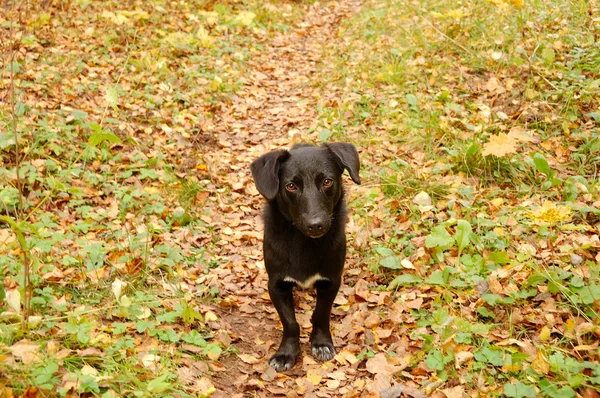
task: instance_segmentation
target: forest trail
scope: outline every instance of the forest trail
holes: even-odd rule
[[[353,396],[356,387],[365,386],[366,371],[351,368],[349,361],[342,367],[339,361],[326,364],[315,362],[307,348],[311,314],[314,303],[314,292],[297,292],[296,314],[302,327],[302,357],[291,371],[278,375],[266,362],[277,348],[281,334],[278,317],[268,297],[265,272],[262,260],[262,223],[260,215],[264,200],[255,189],[249,170],[250,162],[264,153],[278,147],[289,147],[292,142],[315,139],[316,108],[324,90],[318,86],[319,76],[326,68],[321,64],[323,53],[337,37],[340,21],[351,16],[360,6],[360,1],[339,1],[313,4],[303,20],[285,33],[275,33],[256,46],[249,63],[248,80],[235,96],[233,102],[207,130],[216,132],[219,140],[214,150],[203,155],[213,182],[220,181],[232,194],[206,201],[206,211],[213,215],[210,224],[222,226],[217,256],[225,265],[212,270],[209,277],[218,285],[222,302],[217,311],[217,326],[238,354],[223,357],[212,379],[217,388],[216,397],[244,396],[248,393],[258,397],[287,396],[295,391],[308,396]],[[347,306],[346,293],[355,291],[346,282],[336,302]],[[347,340],[333,337],[339,353],[346,348]],[[336,323],[349,314],[333,309]],[[355,267],[358,258],[348,258],[347,267]],[[356,267],[351,277],[355,282],[360,270]]]

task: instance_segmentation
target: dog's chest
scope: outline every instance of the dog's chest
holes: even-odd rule
[[[317,273],[313,275],[302,281],[292,278],[294,277],[288,276],[284,277],[283,281],[288,282],[290,282],[294,283],[299,287],[303,289],[307,289],[312,288],[317,281],[329,281],[329,279]]]

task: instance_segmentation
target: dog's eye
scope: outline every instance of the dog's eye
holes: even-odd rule
[[[325,187],[329,187],[333,185],[333,180],[329,178],[325,178],[327,179],[324,179],[322,185]]]
[[[297,189],[296,185],[293,183],[290,183],[286,184],[285,188],[289,191],[296,191]]]

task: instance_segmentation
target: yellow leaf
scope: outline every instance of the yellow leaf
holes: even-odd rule
[[[307,378],[310,382],[311,384],[316,386],[317,385],[321,382],[322,378],[322,377],[317,370],[311,369],[310,368],[307,372]]]
[[[80,370],[83,375],[91,376],[95,379],[99,374],[98,370],[91,366],[87,364],[86,364]]]
[[[357,362],[358,362],[358,360],[355,355],[351,352],[346,350],[342,350],[334,357],[339,364],[345,365],[349,364],[351,365]]]
[[[214,77],[210,84],[209,85],[210,90],[215,91],[217,90],[222,83],[224,81],[218,76],[214,76]]]
[[[218,22],[218,13],[213,11],[200,11],[198,14],[204,17],[205,21],[208,26],[213,26],[217,24]]]
[[[121,25],[125,23],[129,22],[129,20],[126,15],[120,14],[115,14],[112,12],[108,11],[104,11],[101,15],[101,17],[105,18],[117,25]]]
[[[215,313],[211,311],[207,311],[204,316],[205,317],[205,321],[210,322],[218,320],[218,318]]]
[[[37,19],[34,24],[35,27],[46,25],[48,24],[51,18],[51,14],[46,13],[43,13],[39,14]]]
[[[146,11],[136,10],[131,11],[125,10],[121,10],[117,12],[118,15],[122,15],[126,17],[132,17],[137,20],[147,20],[151,17],[149,15]]]
[[[207,48],[211,48],[214,41],[214,40],[203,26],[200,26],[198,31],[196,35],[199,40],[202,47]]]
[[[467,12],[466,12],[462,9],[459,8],[457,9],[450,10],[443,14],[434,11],[430,14],[435,18],[441,18],[439,19],[448,18],[453,18],[457,20],[469,15],[471,15]]]
[[[236,21],[245,26],[249,26],[252,22],[256,16],[256,14],[252,12],[246,11],[242,11],[236,16]]]
[[[491,200],[491,202],[495,207],[499,207],[503,205],[504,203],[504,199],[502,198],[495,198]]]
[[[510,3],[514,6],[518,8],[523,8],[524,6],[524,0],[509,0]]]
[[[541,374],[548,374],[550,370],[550,366],[540,349],[531,364],[531,367],[536,373]]]
[[[143,188],[146,193],[155,194],[160,193],[160,191],[157,187],[148,186]]]
[[[516,153],[516,147],[517,141],[515,138],[504,133],[501,133],[496,136],[491,137],[488,143],[484,144],[483,148],[482,155],[485,156],[493,155],[497,157],[503,157],[508,154],[512,153]]]
[[[553,224],[558,222],[567,221],[571,218],[571,208],[567,206],[557,206],[554,202],[546,201],[543,205],[527,215],[532,219],[543,222]]]
[[[550,329],[546,326],[544,326],[541,330],[539,336],[540,341],[548,341],[550,338],[551,334]]]
[[[469,13],[461,9],[455,9],[447,12],[446,15],[447,17],[456,19],[460,19],[464,17],[469,15]]]
[[[502,368],[504,372],[519,372],[522,368],[522,366],[518,364],[513,364],[509,365],[504,365]]]

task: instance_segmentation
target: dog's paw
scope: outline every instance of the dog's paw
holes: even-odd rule
[[[329,343],[322,343],[318,344],[313,344],[311,348],[312,353],[315,358],[321,361],[325,362],[330,360],[334,357],[336,352],[333,344]]]
[[[285,353],[280,353],[278,352],[272,356],[269,360],[268,364],[278,372],[282,372],[291,369],[295,365],[298,355],[293,355]]]

